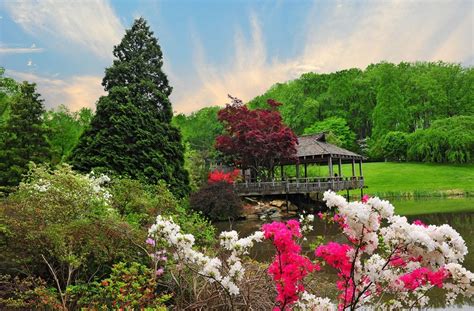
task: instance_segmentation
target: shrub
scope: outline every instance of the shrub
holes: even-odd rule
[[[42,166],[33,166],[26,182],[21,184],[18,191],[10,196],[0,207],[0,215],[3,241],[0,245],[0,257],[4,269],[12,274],[25,271],[40,277],[57,288],[64,303],[64,297],[62,290],[75,281],[86,281],[94,275],[108,273],[113,263],[123,260],[145,260],[145,252],[141,251],[140,244],[144,245],[145,230],[141,231],[135,230],[127,223],[121,220],[109,204],[110,194],[101,184],[108,179],[104,177],[85,176],[72,171],[69,166],[61,166],[57,171],[51,171]]]
[[[396,131],[392,131],[383,136],[381,140],[381,147],[383,155],[385,159],[390,160],[401,161],[406,159],[407,147],[408,147],[407,142],[407,138],[408,134],[403,132]]]
[[[153,270],[139,263],[135,262],[128,263],[120,262],[113,266],[110,276],[100,281],[96,281],[89,284],[83,284],[69,287],[68,291],[71,297],[76,299],[75,307],[79,309],[83,308],[97,310],[144,310],[167,310],[163,303],[170,299],[171,295],[163,294],[157,292],[158,282]]]
[[[202,212],[204,215],[212,220],[221,220],[236,219],[240,216],[242,209],[242,203],[239,197],[235,193],[232,185],[224,181],[220,181],[202,186],[199,191],[191,195],[190,200],[190,205],[193,210]]]

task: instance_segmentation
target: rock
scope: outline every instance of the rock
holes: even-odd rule
[[[274,200],[269,203],[269,204],[276,207],[281,208],[286,205],[286,202],[283,200]]]
[[[267,217],[271,218],[269,219],[281,218],[282,216],[280,212],[275,212],[277,213],[273,213]]]
[[[256,214],[250,214],[245,216],[247,220],[258,220],[259,218],[260,217]]]
[[[298,206],[292,203],[290,203],[288,209],[288,211],[297,211],[299,209]]]

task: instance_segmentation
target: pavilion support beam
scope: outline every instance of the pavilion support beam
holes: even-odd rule
[[[364,176],[363,175],[362,168],[362,159],[360,159],[359,164],[359,169],[360,177]]]
[[[281,179],[282,181],[284,177],[283,165],[280,165],[280,169]]]
[[[299,167],[299,163],[297,163],[296,166],[296,176],[298,180],[300,177]]]
[[[304,177],[307,178],[307,163],[304,163]]]
[[[339,177],[342,177],[342,170],[341,172],[342,168],[342,160],[343,159],[339,158],[338,165],[338,171]]]
[[[329,167],[329,175],[332,179],[333,175],[333,168],[332,157],[329,157],[328,165]]]
[[[352,177],[355,177],[356,176],[355,171],[355,159],[352,159]]]

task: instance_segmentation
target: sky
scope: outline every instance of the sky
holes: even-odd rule
[[[442,61],[460,63],[465,66],[474,66],[474,0],[432,0],[326,1],[282,0],[272,1],[254,0],[171,0],[163,1],[141,0],[26,0],[22,1],[4,0],[0,2],[0,66],[5,68],[5,75],[20,81],[35,81],[48,109],[64,105],[75,111],[83,107],[94,108],[99,97],[105,94],[101,83],[105,70],[113,61],[113,46],[119,43],[126,29],[130,27],[136,17],[145,17],[159,41],[164,55],[164,69],[173,87],[171,98],[175,112],[188,114],[206,106],[226,104],[228,93],[247,101],[263,93],[275,83],[292,80],[309,71],[324,73],[355,67],[363,69],[369,64],[384,61]]]

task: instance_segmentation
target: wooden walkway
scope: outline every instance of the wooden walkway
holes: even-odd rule
[[[289,180],[266,182],[243,182],[234,184],[236,192],[239,196],[262,196],[271,195],[294,194],[304,194],[314,192],[323,192],[327,190],[331,190],[335,191],[355,189],[360,189],[364,187],[364,181],[363,177],[336,177],[332,178],[302,178]]]

